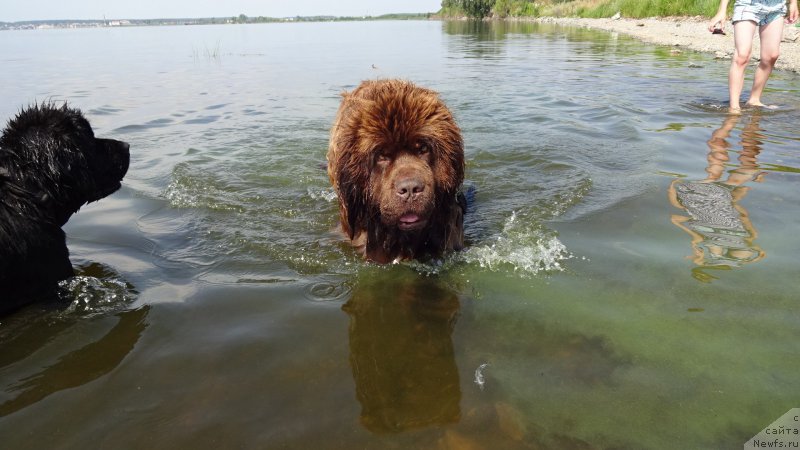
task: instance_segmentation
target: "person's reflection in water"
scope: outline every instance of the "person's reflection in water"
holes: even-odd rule
[[[377,274],[368,281],[361,281],[343,308],[350,317],[349,333],[351,366],[358,400],[362,406],[361,422],[369,430],[376,433],[390,433],[457,422],[460,417],[461,392],[451,336],[459,309],[458,295],[437,282],[435,278],[421,276],[415,273],[404,274],[404,268]]]
[[[708,143],[709,151],[708,155],[707,178],[700,181],[688,181],[676,180],[670,185],[669,196],[673,205],[686,211],[689,216],[673,215],[672,222],[692,236],[693,260],[697,266],[692,271],[693,276],[700,281],[709,282],[716,277],[707,273],[705,269],[728,269],[761,260],[766,254],[754,241],[757,235],[746,210],[740,203],[750,188],[743,185],[751,180],[761,182],[765,173],[759,170],[756,158],[761,150],[763,136],[759,125],[760,113],[755,110],[741,132],[741,149],[738,155],[738,167],[725,173],[725,166],[730,162],[728,137],[740,119],[741,115],[728,115],[720,128],[714,131]]]

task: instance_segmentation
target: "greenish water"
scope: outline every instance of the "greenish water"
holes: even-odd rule
[[[75,215],[66,227],[72,260],[82,275],[65,283],[66,310],[27,309],[0,321],[0,433],[6,448],[445,448],[736,448],[800,402],[798,344],[800,337],[800,303],[795,287],[799,266],[800,156],[797,136],[800,78],[776,71],[765,96],[778,110],[746,111],[738,120],[725,115],[727,62],[691,52],[676,53],[605,32],[531,24],[404,21],[3,32],[0,38],[0,113],[5,118],[35,100],[66,100],[85,111],[98,135],[129,141],[133,161],[121,191]],[[339,215],[324,168],[328,134],[342,91],[374,77],[402,77],[439,91],[465,132],[468,183],[478,192],[467,222],[468,249],[434,263],[376,266],[362,262],[333,230]]]

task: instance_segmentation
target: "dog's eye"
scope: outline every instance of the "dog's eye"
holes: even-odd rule
[[[381,165],[385,165],[390,163],[391,162],[391,158],[388,154],[384,153],[379,153],[376,159],[377,164]]]
[[[423,155],[427,154],[429,151],[429,149],[427,145],[423,143],[418,143],[416,144],[415,145],[415,150],[416,150],[418,154]]]

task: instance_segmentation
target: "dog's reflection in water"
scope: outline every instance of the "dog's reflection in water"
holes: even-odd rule
[[[37,314],[35,309],[18,315],[11,323],[11,329],[0,332],[0,371],[17,364],[24,366],[24,361],[38,354],[53,353],[52,344],[67,335],[74,334],[74,329],[82,325],[91,330],[99,330],[108,323],[116,321],[107,333],[98,339],[85,341],[82,347],[59,356],[55,362],[5,387],[6,400],[0,403],[0,419],[37,403],[54,394],[86,385],[112,372],[134,349],[148,325],[147,318],[150,308],[145,306],[138,309],[119,312],[115,316],[105,315],[89,318],[79,314],[75,317]],[[49,320],[38,322],[34,319],[43,317]]]
[[[459,310],[459,299],[456,293],[443,286],[434,278],[412,273],[397,275],[405,269],[398,268],[357,285],[350,300],[342,307],[350,317],[349,335],[351,368],[356,386],[357,397],[362,407],[361,422],[369,430],[376,433],[389,433],[457,422],[460,417],[460,405],[461,394],[451,335]]]

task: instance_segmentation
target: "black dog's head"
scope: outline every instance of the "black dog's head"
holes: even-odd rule
[[[23,109],[14,119],[10,120],[0,139],[0,180],[26,193],[29,201],[47,212],[44,216],[48,216],[58,225],[64,225],[71,215],[87,203],[99,200],[118,190],[129,165],[129,144],[117,140],[96,138],[89,123],[78,109],[46,103]]]

